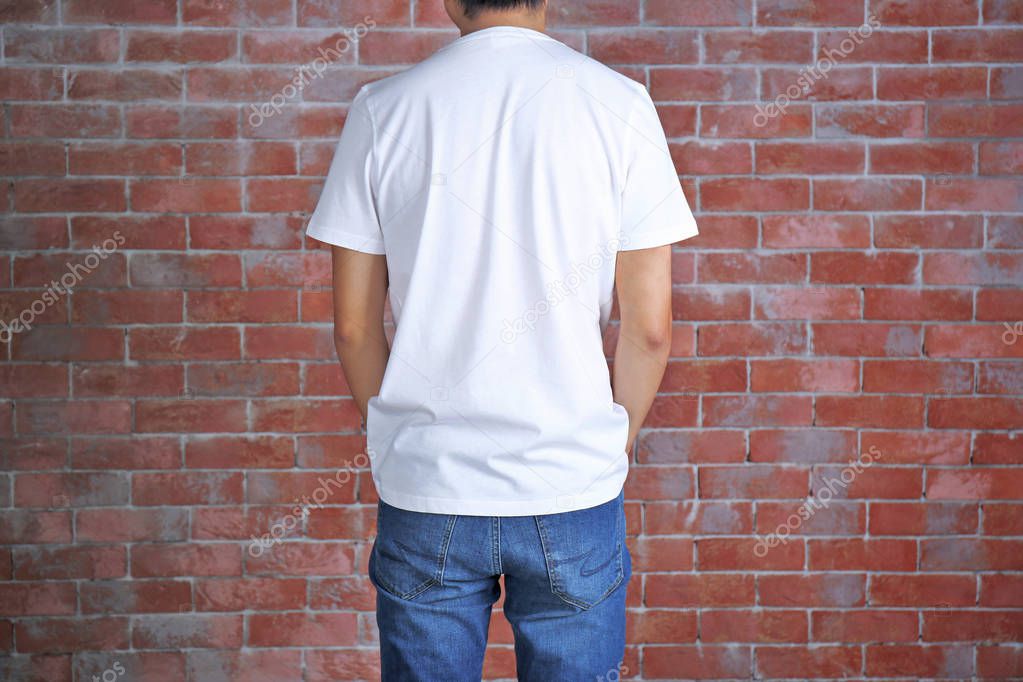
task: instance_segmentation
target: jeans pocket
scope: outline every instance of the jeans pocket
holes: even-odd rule
[[[552,592],[563,600],[584,610],[596,605],[617,588],[624,578],[625,526],[623,491],[616,498],[594,507],[566,512],[535,516],[545,557]]]
[[[379,500],[377,512],[377,532],[369,558],[369,577],[376,587],[402,599],[412,600],[431,587],[442,583],[446,557],[457,515],[418,512],[397,508]]]

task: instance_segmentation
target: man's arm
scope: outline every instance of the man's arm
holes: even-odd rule
[[[366,253],[336,246],[332,246],[334,329],[334,343],[346,378],[357,406],[365,421],[368,400],[379,393],[389,355],[389,347],[385,336],[384,315],[388,278],[385,256]]]
[[[629,416],[629,433],[627,451],[631,451],[639,430],[647,415],[662,379],[670,352],[672,328],[671,291],[671,245],[644,249],[620,251],[617,256],[615,281],[621,320],[613,368],[613,388],[614,400],[625,407]]]

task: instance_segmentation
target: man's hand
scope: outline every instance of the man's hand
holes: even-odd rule
[[[332,246],[334,342],[347,381],[359,410],[365,420],[368,400],[379,393],[389,355],[389,347],[385,336],[384,317],[388,278],[385,256],[365,253],[341,247]]]

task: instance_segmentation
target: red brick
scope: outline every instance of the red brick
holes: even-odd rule
[[[241,210],[241,183],[234,179],[206,179],[190,178],[188,182],[177,180],[132,180],[130,190],[132,198],[132,210],[148,212],[178,212],[182,213],[199,212],[236,212]]]
[[[274,574],[285,573],[292,576],[328,576],[351,575],[355,562],[355,549],[353,543],[315,542],[286,542],[275,546],[257,557],[246,556],[246,572],[250,575]]]
[[[920,542],[920,568],[925,571],[1020,571],[1023,566],[1023,542],[1017,540],[958,538],[942,538],[938,539],[925,539]]]
[[[117,473],[22,473],[15,476],[14,489],[14,501],[18,507],[67,507],[112,506],[124,505],[128,503],[128,480],[124,475]]]
[[[120,179],[62,179],[57,180],[41,179],[29,179],[19,180],[14,183],[14,193],[15,209],[20,212],[49,212],[54,211],[77,212],[116,212],[126,210],[125,191],[125,182]]]
[[[815,647],[811,648],[791,647],[757,647],[755,651],[757,672],[764,677],[777,678],[797,678],[801,675],[810,675],[821,678],[853,678],[860,672],[862,655],[858,648],[834,646]]]
[[[757,6],[757,24],[765,26],[860,26],[865,20],[863,8],[854,3],[850,3],[840,0],[760,0]]]
[[[169,469],[180,468],[181,460],[179,439],[175,436],[161,437],[148,437],[132,434],[131,438],[77,438],[72,440],[71,455],[72,467],[83,469],[113,469],[120,470],[143,469]]]
[[[783,642],[798,643],[807,641],[808,618],[806,612],[798,611],[773,610],[756,612],[728,610],[723,611],[703,610],[700,616],[700,642],[756,642],[760,643],[773,642]]]
[[[699,355],[704,356],[726,355],[751,356],[791,355],[804,353],[807,345],[807,340],[803,325],[785,322],[756,322],[749,324],[714,324],[701,326],[699,343],[700,341]]]
[[[904,138],[920,138],[925,136],[925,109],[923,105],[915,104],[889,104],[882,105],[860,104],[821,104],[816,107],[816,126],[818,138],[829,138],[857,136],[883,138],[899,137]]]
[[[880,640],[887,642],[915,642],[918,637],[918,617],[915,611],[887,610],[837,611],[815,611],[812,615],[812,641],[826,642],[867,643]]]
[[[242,611],[250,609],[264,611],[289,610],[302,610],[306,604],[306,581],[301,579],[250,578],[238,579],[196,580],[196,611]]]
[[[872,677],[906,677],[926,678],[933,677],[970,678],[973,670],[973,647],[956,646],[896,645],[873,645],[866,647],[866,657],[865,672]]]
[[[206,648],[219,649],[240,648],[243,642],[243,618],[240,614],[236,616],[216,615],[194,615],[177,614],[171,615],[145,616],[132,619],[132,646],[138,648]]]
[[[125,62],[170,62],[183,63],[218,62],[233,59],[237,56],[236,37],[234,31],[181,31],[177,32],[144,30],[128,30],[125,35],[126,41]]]
[[[1023,30],[1019,29],[986,29],[935,31],[933,37],[932,55],[935,62],[951,61],[960,62],[966,61],[975,62],[1018,62],[1023,60]]]
[[[121,578],[126,576],[127,558],[124,546],[52,546],[47,548],[19,547],[13,549],[13,575],[18,580],[47,580],[102,579]]]
[[[179,473],[137,473],[133,475],[132,486],[132,499],[134,504],[142,506],[149,505],[212,505],[236,503],[243,501],[243,474],[239,472],[181,472]]]
[[[131,568],[132,576],[138,578],[167,577],[219,576],[240,576],[242,572],[242,550],[237,544],[214,544],[210,543],[183,545],[184,544],[142,544],[132,547]]]
[[[298,26],[329,27],[344,26],[354,31],[357,24],[369,18],[378,25],[396,25],[407,26],[409,22],[409,0],[353,0],[343,3],[323,3],[316,0],[298,0]],[[446,24],[450,26],[450,21],[441,9]],[[418,10],[425,11],[425,7],[419,5]],[[416,25],[423,25],[417,20]]]
[[[867,11],[876,15],[878,20],[885,26],[928,26],[977,25],[979,13],[977,0],[933,0],[924,4],[905,2],[898,0],[871,0]]]
[[[277,614],[255,614],[248,617],[248,644],[255,647],[272,646],[352,646],[357,643],[358,627],[356,613],[299,613]]]
[[[363,421],[353,401],[349,400],[307,400],[299,402],[284,400],[267,400],[254,403],[252,428],[259,431],[305,432],[335,432],[341,430],[357,430]]]
[[[124,240],[123,248],[136,249],[184,250],[186,241],[184,218],[179,216],[142,216],[124,215],[111,217],[101,216],[75,216],[71,218],[72,234],[72,244],[77,248],[90,248],[118,232]]]
[[[19,651],[28,653],[89,651],[128,648],[129,623],[127,618],[66,618],[32,619],[19,621],[14,628]]]
[[[292,20],[292,4],[286,1],[272,0],[255,3],[232,0],[225,2],[212,3],[205,0],[181,0],[181,11],[183,23],[190,25],[213,26],[270,27],[291,25]]]
[[[181,394],[183,386],[183,368],[170,366],[138,365],[132,366],[80,365],[72,368],[72,377],[75,397],[128,397],[151,396],[176,396]]]
[[[653,679],[675,679],[679,678],[692,680],[734,678],[749,679],[752,675],[752,654],[749,647],[739,645],[733,646],[668,646],[648,647],[644,648],[643,669],[643,676]]]
[[[1007,679],[1023,676],[1023,649],[1016,647],[999,646],[980,646],[976,647],[977,674],[984,678],[999,679]]]
[[[172,102],[180,100],[182,93],[182,71],[139,69],[116,70],[86,70],[70,69],[68,76],[68,88],[67,97],[71,100],[94,100],[131,102],[143,98],[150,100],[162,100]]]
[[[915,540],[877,539],[857,539],[812,539],[807,542],[808,564],[811,570],[820,571],[915,571],[917,563],[917,553]]]
[[[618,64],[648,63],[653,64],[671,64],[694,63],[699,61],[698,35],[695,31],[651,28],[649,29],[626,29],[591,33],[589,37],[589,53],[593,58],[605,63]]]
[[[135,429],[140,433],[169,432],[203,433],[228,432],[242,432],[246,430],[246,407],[243,401],[223,400],[186,400],[152,400],[140,401],[136,404]]]
[[[25,434],[44,434],[48,435],[129,433],[131,426],[131,404],[127,401],[78,400],[67,402],[20,403],[17,422],[18,432]]]
[[[118,136],[121,125],[121,116],[118,107],[107,105],[81,104],[9,104],[11,134],[16,137],[59,137],[92,139]]]
[[[302,651],[298,650],[275,649],[271,650],[244,650],[240,651],[194,650],[187,653],[186,671],[189,679],[205,679],[223,674],[230,675],[229,679],[246,680],[270,679],[285,682],[297,682],[303,679]],[[340,650],[348,663],[350,662],[355,649]],[[348,666],[344,667],[346,671],[352,669]]]
[[[647,0],[644,7],[644,23],[673,26],[749,26],[752,21],[752,9],[750,0],[696,0],[683,4],[667,0]]]
[[[181,322],[184,296],[180,291],[144,291],[132,290],[98,291],[84,290],[75,293],[72,310],[72,322],[79,324],[103,325],[126,324],[166,323]]]
[[[233,469],[256,468],[288,468],[294,466],[294,448],[291,439],[267,436],[257,437],[195,437],[186,442],[185,457],[186,467],[203,469],[220,468]]]
[[[203,360],[226,360],[240,358],[240,335],[236,328],[210,327],[206,328],[186,327],[161,327],[152,328],[132,329],[129,334],[129,355],[134,360],[182,360],[186,359]]]
[[[881,574],[870,577],[869,596],[872,606],[898,606],[937,607],[971,606],[976,602],[977,580],[974,576],[958,575],[917,575]]]
[[[177,613],[191,610],[191,585],[186,581],[147,581],[125,581],[91,582],[81,584],[82,613],[120,614],[141,613]]]
[[[168,509],[119,509],[115,510],[99,509],[83,509],[76,514],[76,538],[81,541],[94,542],[138,542],[142,541],[159,542],[182,541],[188,537],[188,517],[187,510]]]
[[[802,575],[759,575],[757,579],[760,604],[768,606],[793,607],[797,606],[814,607],[824,606],[839,607],[861,607],[865,605],[865,576],[861,575],[834,573],[818,573]]]
[[[804,463],[823,462],[846,462],[855,457],[855,438],[853,433],[843,430],[829,430],[816,428],[812,430],[768,429],[758,429],[750,433],[750,452],[749,461],[754,462]],[[788,361],[778,361],[783,364]]]
[[[847,215],[826,214],[814,215],[793,214],[795,215],[764,215],[763,220],[763,247],[783,249],[792,248],[867,248],[870,244],[870,222],[865,216],[853,214]],[[785,145],[773,145],[761,153],[762,147],[758,147],[758,161],[765,157],[770,159],[776,150],[781,150]],[[765,168],[759,168],[760,172],[766,172]]]
[[[1023,636],[1023,612],[1018,610],[1008,611],[996,611],[972,612],[960,610],[928,612],[923,613],[923,640],[937,642],[965,641],[1004,642],[1018,642]]]
[[[63,92],[63,82],[61,69],[46,67],[31,68],[25,67],[1,67],[0,72],[4,78],[0,82],[0,94],[6,100],[50,100],[61,99]]]
[[[763,63],[787,63],[804,64],[812,60],[813,45],[812,34],[802,31],[764,30],[729,30],[704,33],[705,51],[705,62],[710,63],[736,63],[740,64]],[[673,6],[684,7],[689,6],[673,3]],[[661,0],[666,3],[672,0]]]
[[[1002,574],[989,574],[980,576],[980,594],[979,605],[989,607],[1004,608],[1019,607],[1023,606],[1023,576]],[[967,605],[974,605],[971,600]]]
[[[872,288],[863,290],[863,319],[896,320],[970,320],[973,315],[973,299],[969,292],[959,290]]]
[[[962,248],[978,248],[982,245],[984,236],[983,223],[979,216],[937,215],[880,215],[875,217],[875,245],[884,248],[945,248],[949,249]]]
[[[973,366],[968,363],[942,362],[909,360],[879,361],[872,360],[863,362],[863,387],[865,392],[878,393],[939,393],[943,394],[968,393],[972,392],[973,376]]]
[[[972,471],[936,470],[928,473],[926,495],[927,499],[955,499],[978,500],[1023,499],[1023,471],[1007,469],[993,469]]]
[[[901,356],[919,356],[922,346],[922,337],[920,325],[900,325],[877,323],[849,323],[833,322],[813,324],[812,329],[813,346],[815,354],[822,355],[900,357]]]
[[[818,41],[819,46],[816,60],[840,54],[842,63],[906,63],[913,64],[926,63],[928,59],[928,35],[926,30],[881,30],[873,30],[868,39],[861,42],[851,51],[843,48],[843,42],[850,39],[848,31],[820,31]]]
[[[979,514],[977,505],[959,503],[939,502],[912,503],[908,502],[894,502],[890,503],[876,502],[871,504],[870,532],[874,535],[919,535],[970,534],[977,533]]]
[[[1023,449],[1017,441],[1017,434],[977,433],[974,439],[973,462],[977,464],[1023,464]]]
[[[46,616],[75,614],[77,598],[74,583],[68,582],[42,583],[26,582],[0,584],[0,616]]]
[[[853,174],[862,173],[865,168],[865,148],[862,144],[838,143],[818,143],[758,142],[756,147],[757,151],[757,172],[761,174],[834,174],[838,173]],[[829,216],[816,217],[798,216],[792,217],[812,220],[833,220],[840,223],[842,216]]]
[[[701,107],[700,130],[701,137],[710,138],[803,138],[810,137],[813,126],[813,114],[810,106],[804,103],[795,103],[788,107],[783,114],[767,109],[765,105],[732,104],[724,105],[706,105]],[[796,180],[786,179],[790,186],[796,186]],[[727,182],[752,182],[749,180],[727,180]],[[755,210],[783,210],[771,208],[754,209]],[[797,208],[808,208],[804,204]],[[775,186],[779,182],[774,180]]]
[[[879,396],[817,396],[815,426],[853,426],[871,428],[922,428],[924,418],[924,400],[915,397],[883,395]]]
[[[235,254],[135,254],[132,258],[130,272],[133,286],[181,288],[220,287],[239,286],[241,282],[241,263]]]
[[[886,464],[967,464],[970,460],[970,442],[969,435],[927,430],[920,434],[915,431],[865,430],[860,438],[861,446],[864,452],[880,451]]]
[[[759,319],[804,319],[808,320],[829,319],[857,319],[861,317],[860,304],[860,296],[857,290],[851,287],[845,288],[830,287],[826,288],[801,287],[797,289],[783,288],[763,288],[756,292],[754,302],[754,316]]]
[[[214,362],[190,364],[187,371],[187,393],[193,397],[297,395],[300,387],[299,367],[298,363],[238,363]]]
[[[1009,398],[976,398],[931,399],[928,411],[928,426],[932,428],[1001,429],[1019,429],[1023,423],[1023,402]]]
[[[304,220],[298,216],[278,215],[203,215],[189,217],[192,228],[191,241],[193,248],[226,250],[249,249],[298,249],[301,245],[301,232]]]
[[[934,103],[928,105],[928,133],[934,138],[957,137],[1018,137],[1023,135],[1023,104],[1015,103],[1003,104],[999,103],[985,104]]]

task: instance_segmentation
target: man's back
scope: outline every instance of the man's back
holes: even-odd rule
[[[403,509],[452,514],[509,515],[541,514],[590,507],[616,497],[627,475],[628,414],[613,398],[601,338],[610,311],[617,251],[665,245],[698,232],[674,171],[653,105],[643,87],[536,30],[500,25],[467,34],[411,70],[364,87],[354,101],[320,202],[307,230],[311,236],[342,247],[386,255],[390,300],[397,327],[380,393],[368,401],[367,428],[374,478],[381,499]]]

